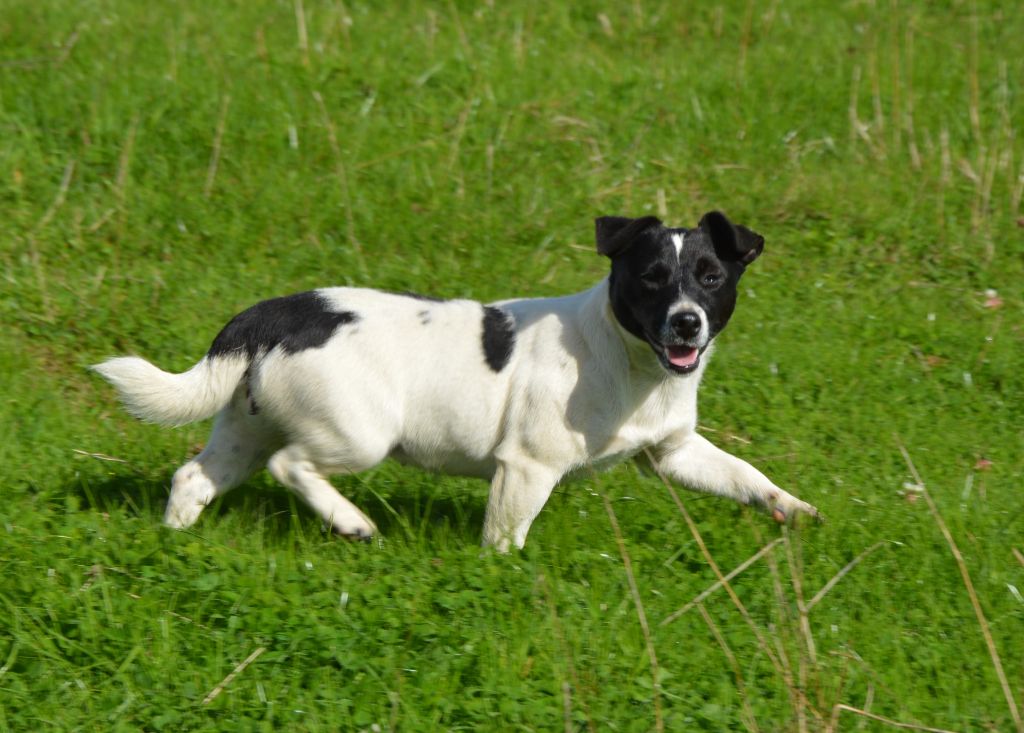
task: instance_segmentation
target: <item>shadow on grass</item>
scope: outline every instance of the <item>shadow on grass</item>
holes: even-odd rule
[[[440,478],[423,474],[407,482],[390,477],[377,488],[372,476],[342,477],[332,481],[340,492],[358,506],[376,523],[381,537],[428,543],[454,538],[468,544],[479,544],[486,500],[486,484],[475,490]],[[234,521],[241,525],[251,523],[272,538],[285,539],[299,528],[307,533],[324,528],[322,522],[302,501],[264,474],[260,473],[209,506],[203,513],[197,526],[220,521]],[[161,522],[169,493],[171,473],[161,476],[125,472],[101,477],[79,474],[67,491],[82,498],[84,509],[100,512],[124,511],[156,524]]]
[[[101,512],[121,511],[158,522],[162,517],[168,493],[169,477],[165,480],[155,480],[150,475],[125,472],[100,477],[82,472],[77,475],[66,489],[65,493],[79,496],[83,501],[83,509]]]

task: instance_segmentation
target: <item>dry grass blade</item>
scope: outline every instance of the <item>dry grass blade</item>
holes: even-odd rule
[[[123,210],[125,202],[125,189],[133,155],[139,119],[139,115],[135,114],[132,119],[128,128],[119,158],[118,169],[115,180],[114,191],[119,208]]]
[[[636,610],[638,619],[646,644],[651,667],[653,690],[653,698],[655,718],[655,730],[664,732],[664,723],[661,708],[661,697],[658,664],[652,637],[642,602],[632,569],[631,559],[626,548],[618,521],[611,503],[606,495],[601,495],[611,523],[618,548],[622,558],[628,582]]]
[[[659,626],[664,626],[679,618],[693,608],[700,604],[723,585],[723,581],[717,581],[697,596],[678,610],[674,612],[661,621]],[[780,537],[766,545],[723,577],[726,582],[730,581],[768,553],[784,540]]]
[[[802,583],[802,569],[801,564],[795,556],[788,529],[783,527],[787,558],[791,570],[790,574],[800,618],[800,628],[805,640],[809,657],[812,665],[817,665],[817,658],[816,649],[809,623],[809,607],[805,604]]]
[[[368,275],[362,246],[356,237],[352,203],[347,169],[345,165],[334,124],[327,109],[325,101],[319,91],[314,91],[313,96],[320,110],[330,147],[335,158],[337,175],[341,191],[342,201],[346,215],[346,232],[347,238],[357,258],[364,275]]]
[[[839,713],[845,711],[878,721],[897,728],[924,731],[931,733],[956,733],[958,732],[944,729],[930,727],[896,721],[879,715],[844,704],[837,704],[833,709],[833,721],[837,720]]]
[[[836,584],[865,558],[887,542],[881,541],[876,543],[861,553],[852,560],[831,578],[807,603],[805,607],[808,613],[813,609]]]
[[[906,449],[897,436],[896,439],[897,446],[902,455],[915,482],[921,489],[921,494],[924,498],[935,521],[948,544],[959,569],[991,658],[992,663],[999,681],[1017,732],[1024,733],[1024,722],[1021,717],[987,621],[977,596],[965,562],[958,547]]]
[[[725,655],[736,680],[737,690],[743,706],[743,713],[741,718],[748,729],[755,732],[759,730],[746,693],[746,689],[739,663],[717,625],[707,611],[703,604],[698,602],[697,607],[706,624]]]
[[[101,453],[90,452],[78,449],[72,449],[73,452],[79,455],[92,458],[103,461],[121,463],[128,463],[127,460],[111,456]]]
[[[203,700],[202,704],[207,705],[213,701],[233,680],[263,653],[266,651],[266,647],[258,647],[230,673],[225,677],[223,681],[213,688]]]
[[[724,575],[708,549],[695,523],[672,484],[659,470],[657,474],[673,500],[684,519],[702,554],[731,600],[754,635],[759,647],[781,676],[792,698],[801,701],[819,721],[824,721],[822,714],[810,703],[805,694],[795,683],[789,667],[781,662],[777,653],[772,648],[762,631],[753,620],[748,611]],[[657,463],[648,451],[646,456],[651,466],[656,466]]]
[[[57,193],[53,201],[34,228],[34,231],[38,231],[44,228],[63,205],[76,167],[76,161],[72,158],[65,167]]]
[[[563,680],[563,708],[567,729],[571,726],[572,686],[579,690],[583,690],[575,665],[573,649],[565,635],[563,626],[557,612],[557,607],[552,589],[545,575],[541,574],[537,579],[537,583],[543,590],[550,614],[552,627],[561,648],[561,658],[567,668],[572,684],[567,680]],[[596,733],[596,726],[593,719],[585,695],[579,698],[587,723],[588,730],[592,733]]]
[[[571,687],[567,681],[563,681],[562,685],[563,701],[563,717],[564,727],[567,733],[572,733],[575,729],[572,722],[572,714]]]
[[[48,321],[52,320],[53,316],[48,290],[46,274],[43,259],[36,245],[35,233],[46,227],[63,205],[75,171],[76,161],[72,158],[65,167],[57,193],[53,201],[27,238],[29,257],[35,269],[39,291],[45,316]]]
[[[231,99],[230,95],[226,95],[223,99],[213,142],[208,170],[203,193],[204,198],[209,198],[212,192],[214,182],[218,168],[220,159],[223,136],[225,131],[227,115]]]
[[[788,529],[784,525],[782,529],[785,542],[787,562],[790,568],[790,577],[795,596],[798,613],[799,624],[798,629],[806,650],[806,657],[802,652],[798,658],[798,684],[800,689],[806,692],[808,688],[808,679],[809,669],[816,671],[818,667],[817,651],[809,619],[809,613],[804,601],[804,596],[802,582],[802,563],[801,559],[794,550]],[[805,705],[797,705],[798,728],[803,733],[807,730],[805,710]],[[819,703],[824,709],[824,703],[819,693]],[[818,687],[820,694],[820,683]]]
[[[301,55],[303,66],[309,69],[310,63],[308,33],[304,8],[302,0],[294,0],[294,12],[296,20],[297,44]]]

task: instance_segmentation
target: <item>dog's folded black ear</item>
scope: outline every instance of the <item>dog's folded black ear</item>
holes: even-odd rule
[[[705,213],[698,225],[710,238],[717,254],[720,259],[728,261],[737,261],[745,265],[749,265],[762,253],[764,245],[764,237],[741,225],[734,225],[723,213],[716,211]]]
[[[638,235],[648,228],[661,225],[661,221],[657,217],[649,216],[635,219],[626,217],[614,216],[606,216],[595,219],[597,252],[608,257],[613,257],[625,251]]]

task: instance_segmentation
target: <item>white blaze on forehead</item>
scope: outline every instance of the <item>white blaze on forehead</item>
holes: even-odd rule
[[[673,243],[677,254],[677,258],[681,255],[682,247],[683,249],[684,238],[683,234],[677,233],[672,233],[671,238]]]

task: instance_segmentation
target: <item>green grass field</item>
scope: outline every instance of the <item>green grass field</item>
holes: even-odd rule
[[[729,731],[1024,730],[1024,213],[1023,15],[1013,2],[557,2],[92,2],[5,0],[0,26],[0,730]],[[592,251],[594,216],[655,214],[689,227],[713,207],[766,235],[766,252],[744,278],[740,306],[706,375],[701,402],[704,434],[824,511],[827,524],[788,531],[729,502],[681,491],[684,513],[660,481],[627,466],[557,489],[522,551],[501,557],[478,548],[487,485],[388,465],[335,483],[381,526],[379,540],[358,545],[326,535],[313,515],[263,473],[211,508],[190,532],[160,526],[172,471],[205,442],[208,424],[168,430],[134,422],[87,366],[113,354],[138,353],[173,371],[190,367],[231,315],[263,298],[334,283],[482,299],[577,292],[603,277],[607,263]],[[769,543],[772,547],[724,588],[689,602]]]

